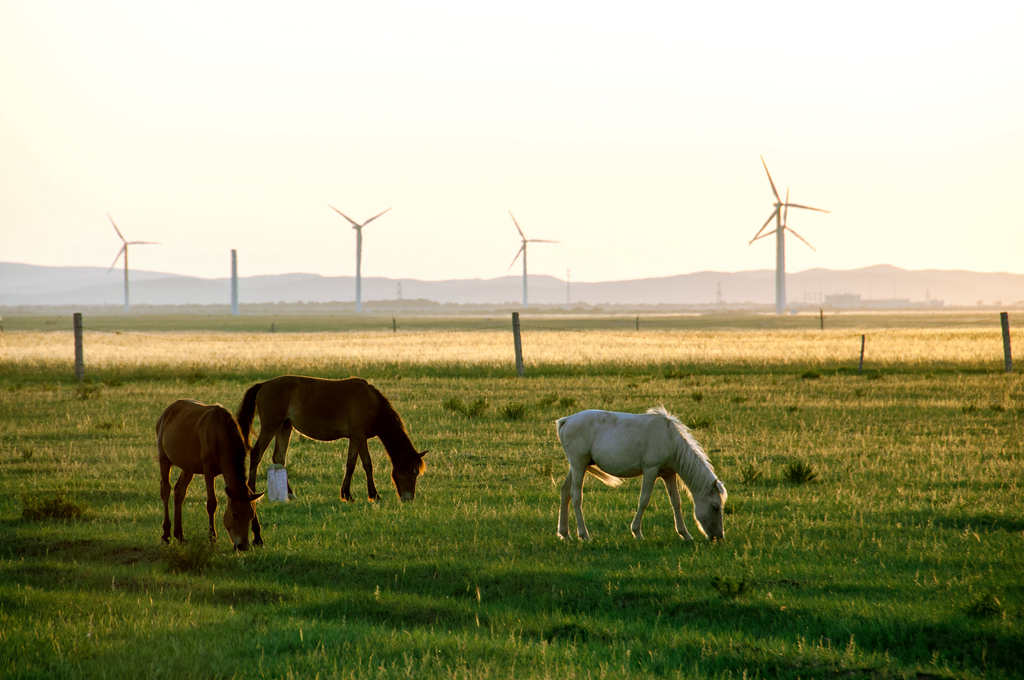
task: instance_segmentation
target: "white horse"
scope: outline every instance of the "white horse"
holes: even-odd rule
[[[634,538],[642,538],[641,523],[643,514],[648,505],[656,478],[664,481],[673,510],[676,531],[684,540],[693,540],[683,521],[677,482],[678,473],[694,503],[694,516],[699,530],[713,541],[724,537],[723,508],[728,495],[725,487],[715,474],[708,457],[685,425],[661,406],[647,410],[647,414],[632,414],[593,410],[588,410],[556,420],[557,433],[571,468],[562,486],[558,530],[559,538],[568,539],[568,505],[571,498],[576,518],[579,539],[589,539],[582,511],[582,488],[585,475],[589,473],[609,486],[620,486],[622,478],[644,476],[637,513],[630,525]]]

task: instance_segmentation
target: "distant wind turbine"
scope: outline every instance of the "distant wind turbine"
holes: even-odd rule
[[[509,267],[509,271],[521,253],[523,257],[523,307],[526,308],[528,304],[527,269],[527,243],[531,242],[554,243],[558,243],[558,241],[554,241],[538,239],[527,239],[518,224],[510,210],[509,213],[522,239],[522,245]]]
[[[748,245],[759,239],[775,234],[776,238],[775,306],[777,315],[783,314],[786,303],[785,280],[785,231],[789,231],[816,252],[813,246],[797,233],[786,225],[786,220],[789,207],[812,210],[826,213],[830,211],[789,202],[789,189],[787,185],[787,194],[784,203],[780,198],[762,155],[761,159],[770,183],[776,202],[772,213]],[[762,234],[774,217],[777,227],[772,231]]]
[[[123,253],[124,257],[124,303],[125,313],[128,313],[130,309],[129,302],[129,282],[128,245],[159,244],[158,242],[148,242],[136,241],[128,242],[123,236],[108,212],[108,218],[109,218],[123,244],[111,266],[108,270],[108,274],[110,273]]]
[[[362,239],[362,228],[387,212],[392,208],[386,210],[360,224],[350,218],[333,206],[329,204],[332,209],[351,223],[353,229],[357,230],[356,279],[355,283],[356,287],[356,313],[362,313],[361,298],[361,261]]]

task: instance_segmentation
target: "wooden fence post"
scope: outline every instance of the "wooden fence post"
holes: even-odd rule
[[[824,331],[824,320],[823,309],[819,307],[820,325],[820,329]]]
[[[397,325],[395,317],[394,316],[392,320],[393,322],[393,334],[397,334]]]
[[[1002,330],[1003,345],[1005,368],[1006,373],[1012,372],[1013,368],[1011,347],[1009,321],[1007,312],[1002,312],[1000,315]]]
[[[81,383],[84,379],[83,337],[82,322],[82,313],[73,313],[73,319],[75,354],[75,380]]]
[[[525,375],[522,350],[519,312],[512,312],[512,319],[513,331],[514,339],[515,357],[517,376],[522,378]]]
[[[861,336],[861,343],[860,358],[859,363],[858,374],[862,374],[863,370],[864,357],[865,345],[865,337],[866,337],[863,333]]]
[[[636,315],[635,324],[636,331],[639,331],[639,317],[637,316]]]

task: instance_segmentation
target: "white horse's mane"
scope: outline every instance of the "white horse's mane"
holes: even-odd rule
[[[647,414],[660,415],[668,421],[679,436],[677,455],[679,466],[678,470],[688,492],[692,493],[692,489],[705,494],[710,491],[712,487],[718,485],[724,503],[727,498],[727,492],[716,476],[713,466],[704,450],[694,437],[686,425],[681,422],[679,418],[667,411],[663,405],[647,409]]]

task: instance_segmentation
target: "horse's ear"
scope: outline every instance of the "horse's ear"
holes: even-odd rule
[[[424,451],[420,452],[419,453],[419,454],[421,458],[427,454],[428,452],[429,454],[429,450]]]
[[[261,493],[257,494],[250,494],[249,501],[252,502],[258,502],[263,498],[265,494],[264,493]]]

